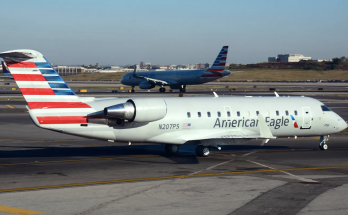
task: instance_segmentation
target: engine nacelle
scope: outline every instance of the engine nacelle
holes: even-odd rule
[[[166,116],[167,110],[166,104],[163,99],[154,98],[148,99],[138,98],[130,99],[125,103],[112,106],[104,108],[104,113],[105,117],[110,118],[115,118],[127,120],[130,122],[151,122],[159,120]]]
[[[151,89],[155,87],[155,84],[145,81],[144,82],[140,82],[139,84],[139,88],[144,89]]]

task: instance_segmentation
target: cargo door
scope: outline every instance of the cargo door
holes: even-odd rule
[[[302,129],[310,129],[311,127],[311,109],[308,107],[302,107],[303,121],[301,128]]]

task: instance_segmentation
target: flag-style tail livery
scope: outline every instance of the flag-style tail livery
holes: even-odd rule
[[[86,104],[81,102],[75,94],[44,57],[41,53],[31,50],[16,50],[13,51],[1,53],[0,56],[4,59],[8,69],[10,70],[12,75],[28,104],[31,109],[69,108],[91,108]]]
[[[225,70],[226,62],[228,51],[228,46],[223,46],[223,47],[217,57],[212,66],[206,71],[209,72],[221,72],[221,71]]]

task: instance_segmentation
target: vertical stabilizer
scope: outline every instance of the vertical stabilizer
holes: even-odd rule
[[[6,65],[9,71],[16,82],[24,97],[27,102],[30,109],[40,109],[63,108],[90,108],[90,106],[80,101],[79,97],[72,90],[59,75],[41,53],[33,50],[14,50],[0,53],[0,57],[4,59]]]
[[[207,72],[220,72],[224,70],[225,70],[226,63],[228,51],[228,46],[223,46],[217,57],[212,66],[212,67],[207,70]]]

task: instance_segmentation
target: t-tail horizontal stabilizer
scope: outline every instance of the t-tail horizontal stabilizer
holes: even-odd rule
[[[275,139],[277,138],[273,136],[270,130],[270,129],[267,125],[265,121],[265,119],[262,114],[259,114],[258,116],[260,131],[260,138],[271,139]]]

